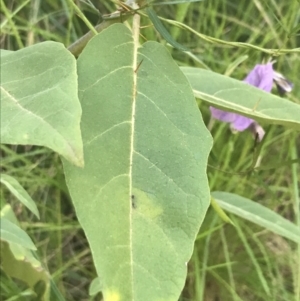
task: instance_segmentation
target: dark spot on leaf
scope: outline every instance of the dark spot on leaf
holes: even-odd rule
[[[133,195],[131,195],[131,201],[133,210],[134,209],[136,209],[137,205],[136,207],[136,203],[135,196]]]

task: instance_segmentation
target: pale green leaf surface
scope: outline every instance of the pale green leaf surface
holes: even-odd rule
[[[300,243],[300,231],[299,227],[268,208],[258,203],[248,199],[235,194],[224,192],[213,192],[212,195],[221,208],[227,211],[237,215],[240,217],[250,221],[267,229],[268,230],[280,235],[291,240],[295,242]]]
[[[0,57],[2,57],[8,54],[14,53],[12,52],[14,51],[4,49],[0,49]]]
[[[84,229],[90,244],[96,268],[102,283],[104,299],[108,301],[149,300],[177,300],[185,282],[188,261],[192,255],[194,241],[209,204],[210,197],[206,174],[207,157],[212,145],[212,139],[203,122],[189,84],[165,48],[158,43],[148,42],[136,50],[130,30],[120,23],[108,28],[90,41],[78,59],[79,95],[83,110],[82,125],[85,159],[85,166],[82,170],[64,161],[66,179],[79,221]],[[134,61],[140,66],[136,73]]]
[[[57,152],[75,164],[81,166],[83,165],[83,157],[80,127],[81,109],[77,94],[77,83],[76,60],[62,44],[53,42],[44,42],[7,54],[1,57],[1,142],[9,144],[29,144],[46,146]]]
[[[181,69],[189,81],[193,89],[195,96],[215,107],[225,110],[239,113],[259,121],[275,124],[285,125],[300,130],[300,105],[288,100],[266,92],[241,81],[204,69],[188,67],[182,67]]]
[[[92,296],[96,295],[97,293],[101,292],[102,288],[102,286],[101,281],[99,277],[95,277],[97,278],[94,278],[90,284],[89,289],[89,295]]]
[[[36,250],[36,248],[34,244],[31,239],[26,232],[10,221],[2,217],[1,216],[0,223],[1,227],[0,228],[1,234],[0,236],[2,241],[5,241],[9,243],[14,243],[16,244],[32,250]]]
[[[1,174],[0,178],[0,182],[5,185],[14,196],[21,202],[33,213],[39,218],[39,213],[37,207],[35,203],[32,199],[27,192],[20,184],[16,179],[10,176],[5,174]]]

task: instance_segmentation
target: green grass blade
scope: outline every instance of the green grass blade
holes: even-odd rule
[[[233,213],[256,224],[266,228],[268,230],[280,235],[293,241],[300,244],[300,229],[299,227],[268,208],[258,203],[248,199],[235,194],[224,192],[216,192],[218,191],[212,193],[212,195],[220,206],[222,208],[229,212]]]
[[[213,197],[211,197],[211,205],[212,207],[220,218],[225,222],[234,225],[232,221],[229,217],[225,212],[219,205]]]
[[[153,1],[152,3],[150,2],[152,6],[171,5],[174,4],[183,4],[187,3],[200,2],[205,0],[175,0],[173,1],[159,2]]]
[[[270,295],[270,288],[268,282],[265,277],[263,273],[262,269],[258,262],[256,257],[251,247],[248,242],[247,238],[241,228],[237,219],[233,217],[232,216],[232,220],[233,220],[236,227],[237,232],[253,264],[255,268],[259,279],[264,290],[269,297]]]
[[[175,48],[182,51],[188,51],[188,48],[185,47],[179,43],[175,41],[167,30],[162,23],[153,9],[147,7],[146,12],[153,24],[156,29],[162,36],[165,40]]]
[[[39,213],[37,207],[35,203],[27,192],[20,184],[16,179],[8,175],[4,174],[2,174],[0,178],[0,182],[5,185],[14,196],[22,203],[33,213],[39,218]]]

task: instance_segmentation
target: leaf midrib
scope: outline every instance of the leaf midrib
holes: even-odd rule
[[[131,203],[132,189],[132,168],[133,164],[134,144],[135,120],[136,103],[137,93],[137,71],[136,73],[138,63],[137,62],[138,51],[139,43],[139,15],[135,15],[134,17],[132,30],[133,34],[133,53],[132,68],[133,76],[132,99],[131,123],[130,151],[129,174],[129,194],[128,198],[129,202],[129,221],[130,221],[129,225],[130,229],[129,230],[130,235],[129,239],[130,251],[130,261],[131,277],[132,283],[131,287],[132,301],[134,301],[134,294],[133,283],[134,285],[133,276],[133,251],[132,222],[132,207]]]

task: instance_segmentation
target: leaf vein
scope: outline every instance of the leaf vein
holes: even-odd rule
[[[144,155],[139,152],[134,150],[134,154],[135,153],[147,161],[152,164],[151,167],[152,168],[153,166],[161,173],[170,181],[174,183],[176,187],[180,190],[186,195],[190,195],[195,197],[197,195],[195,195],[188,193],[176,183],[174,179],[173,179],[169,176],[160,168],[148,158],[144,156]]]
[[[95,141],[97,139],[101,137],[117,127],[119,127],[119,126],[127,123],[131,123],[131,121],[123,121],[123,122],[116,124],[107,129],[98,135],[97,135],[90,140],[86,142],[86,145],[88,145]]]
[[[21,105],[16,98],[12,95],[2,86],[0,86],[0,87],[8,97],[19,109],[25,113],[25,114],[30,115],[37,119],[43,123],[47,126],[48,126],[55,132],[64,140],[66,144],[69,148],[75,157],[77,157],[75,150],[73,148],[61,133],[59,133],[57,129],[53,127],[53,126],[40,116],[35,114]]]

